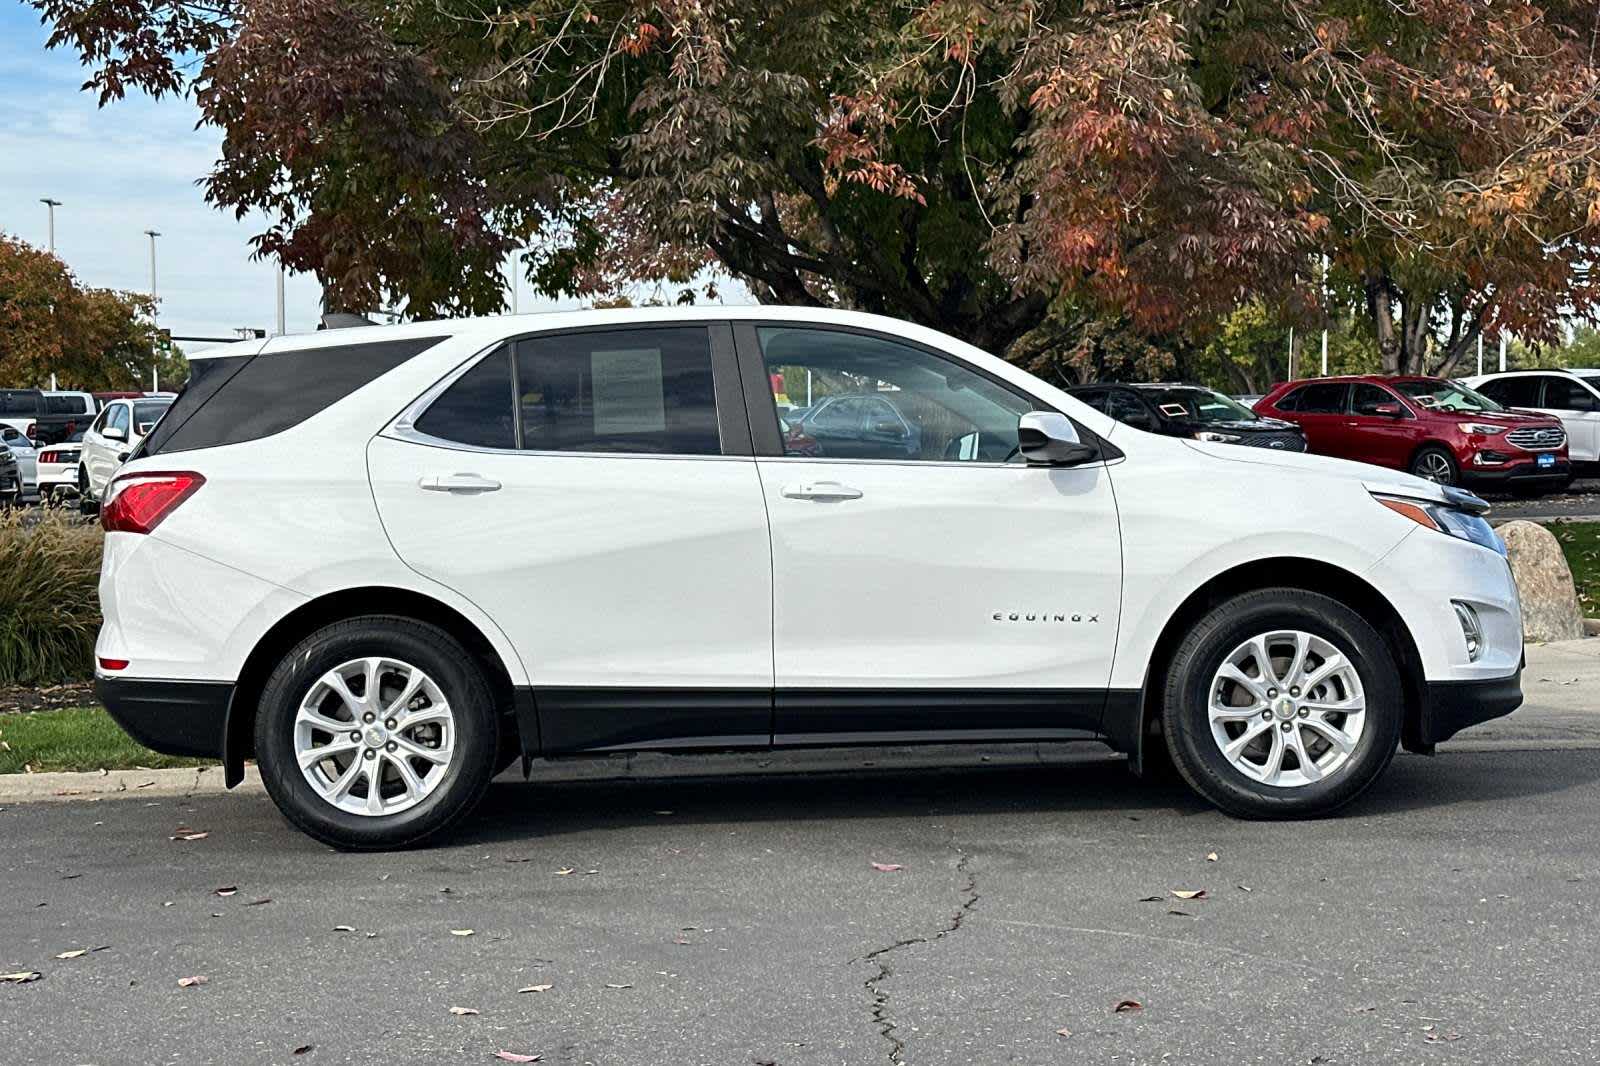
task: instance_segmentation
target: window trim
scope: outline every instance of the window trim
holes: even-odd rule
[[[739,393],[739,377],[731,328],[726,320],[709,319],[684,321],[659,320],[630,323],[601,324],[552,330],[530,330],[498,338],[470,355],[408,404],[378,435],[431,447],[487,455],[522,455],[551,457],[708,461],[749,460],[752,456],[748,425]],[[708,339],[720,454],[528,449],[523,447],[516,343],[526,340],[546,340],[593,333],[631,332],[703,327]],[[507,349],[511,370],[510,400],[513,412],[514,447],[509,449],[469,444],[432,435],[416,429],[416,423],[431,405],[463,376],[503,347]]]
[[[1035,411],[1067,413],[1022,388],[937,347],[880,330],[836,323],[803,320],[754,318],[733,320],[732,326],[754,454],[761,461],[895,466],[1049,470],[1058,468],[1016,462],[792,456],[785,454],[774,400],[759,339],[760,328],[783,328],[840,333],[871,338],[917,350],[975,375],[1036,406]],[[1072,469],[1101,465],[1123,458],[1123,453],[1105,438],[1069,416],[1082,441],[1097,447],[1098,456]]]

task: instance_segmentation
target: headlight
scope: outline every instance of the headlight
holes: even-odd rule
[[[1505,544],[1480,513],[1474,513],[1480,504],[1485,510],[1488,506],[1471,494],[1462,492],[1458,495],[1464,498],[1461,502],[1465,504],[1469,501],[1473,511],[1434,502],[1401,497],[1374,494],[1374,499],[1385,507],[1430,529],[1466,540],[1505,555]]]
[[[1235,443],[1242,439],[1239,434],[1229,434],[1203,430],[1194,433],[1194,439],[1207,442],[1226,443]]]
[[[1506,432],[1509,427],[1484,423],[1468,422],[1458,423],[1458,428],[1465,433],[1480,435],[1496,435]]]

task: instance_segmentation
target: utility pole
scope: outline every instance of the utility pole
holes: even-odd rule
[[[1321,260],[1321,292],[1324,302],[1324,308],[1323,313],[1325,325],[1321,333],[1321,375],[1325,377],[1328,373],[1328,331],[1326,327],[1326,316],[1327,278],[1329,267],[1329,258],[1325,252]]]
[[[55,234],[54,209],[62,205],[60,201],[47,197],[39,201],[47,206],[48,216],[48,250],[54,256],[56,247]]]
[[[1294,329],[1291,325],[1289,329],[1288,340],[1288,379],[1293,380],[1295,376],[1294,369],[1295,354],[1294,345]]]
[[[1507,338],[1506,333],[1502,332],[1499,339],[1499,372],[1505,372],[1507,365]]]
[[[1480,330],[1477,339],[1477,373],[1480,377],[1484,371],[1483,356],[1483,337]]]
[[[511,313],[515,315],[519,314],[519,261],[522,253],[520,249],[511,253],[510,278],[511,302]]]
[[[276,331],[279,336],[285,335],[286,331],[285,298],[285,268],[280,264],[276,279]]]

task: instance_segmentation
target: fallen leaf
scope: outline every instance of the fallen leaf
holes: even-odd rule
[[[1125,1013],[1143,1010],[1143,1004],[1137,1000],[1125,999],[1118,1002],[1114,1008],[1114,1013]]]
[[[553,988],[553,984],[542,984],[526,986],[517,989],[518,994],[535,993],[541,993],[549,990]]]
[[[620,984],[608,983],[604,986],[608,989],[618,990],[629,989],[633,987],[631,984]]]
[[[247,902],[244,906],[251,907],[256,907],[272,903],[273,901],[271,897],[266,897]]]
[[[230,897],[236,894],[238,890],[237,886],[220,887],[214,890],[215,895],[225,898]]]
[[[0,974],[0,982],[20,984],[33,982],[39,980],[43,974],[36,971],[21,971],[12,973]]]
[[[1165,897],[1158,895],[1150,895],[1152,896],[1141,897],[1139,902],[1165,902]]]
[[[177,983],[179,987],[185,988],[203,985],[208,983],[208,977],[201,975],[180,978]]]
[[[1219,854],[1213,851],[1208,853],[1205,858],[1209,862],[1215,862],[1219,861]]]
[[[1171,916],[1194,917],[1191,913],[1186,911],[1175,909],[1168,909],[1167,914]]]
[[[193,831],[180,827],[175,834],[170,838],[172,841],[185,842],[202,840],[209,836],[209,831]]]
[[[87,954],[90,949],[75,949],[57,953],[54,957],[59,960],[64,960],[77,958]]]
[[[468,937],[475,934],[475,930],[469,928],[465,929],[454,929],[450,930],[451,935],[459,937]]]
[[[1064,1038],[1072,1035],[1071,1030],[1064,1027],[1059,1029],[1055,1030],[1055,1034]]]
[[[310,1044],[295,1047],[290,1054],[297,1056],[302,1056],[309,1053],[314,1049],[314,1045]]]
[[[563,867],[554,872],[558,876],[567,876],[572,874],[575,872],[575,868],[569,867]]]
[[[493,1057],[503,1061],[515,1063],[530,1063],[540,1061],[541,1055],[531,1055],[521,1054],[504,1050],[500,1050],[495,1053]]]
[[[1250,886],[1242,884],[1235,886],[1240,890],[1248,893],[1254,891]]]
[[[870,863],[873,869],[879,872],[896,872],[904,869],[903,864],[893,863],[882,863],[874,861]]]
[[[342,932],[355,932],[357,931],[355,927],[348,925],[337,925],[333,927],[333,931]]]
[[[450,1014],[458,1016],[469,1016],[481,1014],[479,1010],[474,1008],[457,1006],[453,1006],[448,1009]]]
[[[1203,889],[1198,890],[1169,890],[1172,896],[1181,900],[1202,900],[1208,898],[1207,890]]]
[[[532,861],[530,857],[508,857],[503,860],[508,863],[526,863]]]

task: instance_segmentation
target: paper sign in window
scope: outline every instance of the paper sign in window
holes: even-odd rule
[[[665,432],[662,359],[660,349],[625,349],[621,350],[598,350],[591,353],[591,362],[594,432],[598,435],[621,435]]]

